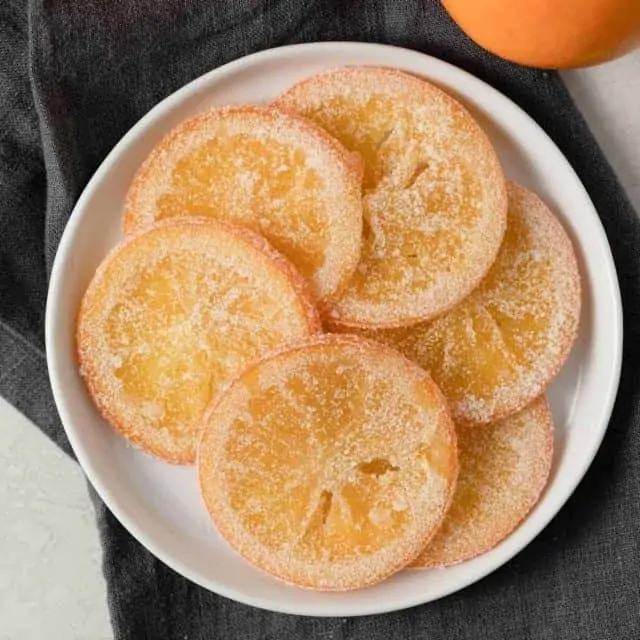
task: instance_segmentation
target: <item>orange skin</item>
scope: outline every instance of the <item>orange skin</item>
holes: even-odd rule
[[[625,54],[640,44],[640,2],[635,0],[441,0],[444,6],[463,31],[478,44],[496,55],[524,65],[546,68],[570,68],[594,65]]]

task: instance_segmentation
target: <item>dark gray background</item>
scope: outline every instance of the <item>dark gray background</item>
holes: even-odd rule
[[[557,75],[518,67],[486,54],[462,35],[436,2],[383,0],[282,0],[153,2],[149,0],[121,0],[94,2],[3,2],[0,11],[0,392],[65,450],[70,451],[51,399],[43,350],[43,318],[48,274],[62,230],[78,195],[103,158],[123,134],[158,101],[193,78],[236,57],[273,46],[316,40],[356,40],[384,42],[418,49],[457,64],[492,84],[519,104],[541,124],[568,157],[590,193],[607,231],[618,269],[625,312],[625,350],[621,388],[608,434],[591,470],[569,503],[535,542],[499,571],[465,591],[438,602],[398,614],[356,619],[309,619],[265,613],[212,595],[180,578],[141,548],[94,496],[103,549],[110,609],[116,638],[139,640],[233,638],[238,640],[313,638],[333,639],[468,638],[549,638],[633,640],[640,638],[640,414],[640,380],[638,369],[640,341],[640,223]]]

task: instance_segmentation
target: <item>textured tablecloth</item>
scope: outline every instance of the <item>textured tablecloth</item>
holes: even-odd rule
[[[0,393],[70,453],[51,395],[44,356],[43,321],[48,276],[61,233],[82,188],[113,145],[155,103],[190,80],[230,60],[268,47],[317,40],[357,40],[389,43],[416,49],[452,62],[492,84],[524,108],[548,132],[569,159],[588,190],[604,223],[617,265],[625,310],[625,349],[621,386],[608,434],[591,470],[565,508],[533,543],[506,566],[474,586],[438,602],[395,614],[354,619],[315,619],[273,614],[240,605],[202,590],[173,573],[136,543],[94,495],[115,637],[134,640],[259,639],[284,640],[299,638],[390,640],[405,638],[446,639],[497,638],[635,640],[640,637],[640,250],[640,223],[557,75],[524,68],[501,61],[476,47],[456,28],[437,3],[426,0],[324,0],[170,1],[134,0],[59,2],[4,0],[0,10]]]

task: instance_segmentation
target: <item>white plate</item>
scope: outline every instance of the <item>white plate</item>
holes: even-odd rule
[[[128,132],[97,171],[77,203],[61,241],[51,276],[46,319],[46,343],[50,376],[59,413],[77,458],[97,491],[122,524],[155,555],[179,573],[210,590],[248,604],[281,612],[326,616],[347,616],[387,612],[434,600],[465,587],[496,569],[527,545],[562,507],[588,468],[603,438],[617,390],[621,363],[622,329],[620,296],[614,266],[605,234],[589,197],[565,157],[535,122],[503,95],[476,78],[442,61],[411,51],[380,45],[353,43],[324,43],[293,46],[266,51],[238,60],[197,79],[159,104]],[[495,145],[508,175],[537,192],[560,218],[577,248],[584,287],[584,304],[579,336],[571,357],[549,392],[556,428],[556,451],[550,483],[540,502],[523,524],[497,548],[475,559],[444,570],[405,571],[373,587],[349,593],[318,593],[286,586],[257,571],[233,552],[214,530],[199,497],[194,469],[169,466],[128,446],[97,413],[78,374],[74,351],[75,318],[81,297],[100,261],[119,238],[124,196],[135,171],[156,142],[178,122],[213,105],[268,101],[299,79],[322,70],[351,64],[393,66],[427,77],[460,98],[479,119]]]

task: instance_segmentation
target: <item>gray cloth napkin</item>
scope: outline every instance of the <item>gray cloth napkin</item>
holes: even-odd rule
[[[43,318],[48,276],[62,231],[81,190],[113,145],[152,106],[188,81],[228,61],[265,48],[315,40],[358,40],[390,43],[423,51],[454,63],[492,84],[526,110],[552,137],[577,171],[599,211],[614,253],[623,294],[625,330],[624,367],[619,395],[606,439],[592,467],[575,494],[547,529],[510,563],[476,585],[440,601],[399,613],[354,619],[317,619],[274,614],[244,606],[207,592],[181,578],[140,547],[94,495],[115,637],[124,640],[206,640],[381,639],[514,639],[637,640],[640,636],[640,375],[640,222],[557,75],[520,67],[492,57],[464,36],[436,2],[412,0],[185,0],[179,1],[127,0],[68,2],[3,0],[0,9],[0,392],[66,451],[71,453],[52,401],[43,347]]]

